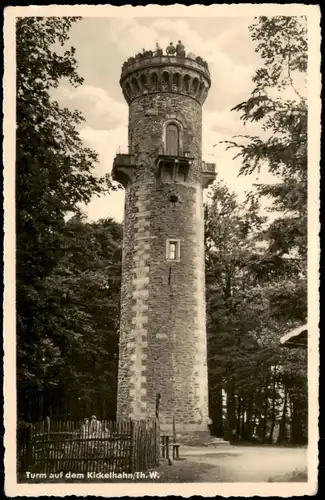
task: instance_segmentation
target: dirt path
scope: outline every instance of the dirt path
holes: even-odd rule
[[[187,449],[183,450],[186,461],[198,464],[203,464],[213,466],[209,470],[205,471],[200,474],[200,482],[259,482],[282,481],[306,481],[307,459],[307,448],[301,448],[251,447],[238,447],[232,446],[227,449],[217,451],[212,449],[206,450],[199,448],[191,450]]]
[[[238,447],[234,446],[206,447],[195,448],[182,446],[180,450],[180,460],[175,460],[169,465],[167,460],[162,460],[160,465],[152,473],[156,475],[136,480],[136,482],[155,483],[159,482],[166,483],[203,483],[266,482],[277,481],[286,482],[295,481],[306,482],[307,448],[281,448],[265,446],[257,447]],[[126,480],[110,479],[104,480],[96,478],[95,483],[112,482],[126,482]],[[84,479],[64,481],[69,482],[84,483]],[[36,480],[32,482],[44,482],[44,480]],[[57,480],[51,482],[57,483]]]

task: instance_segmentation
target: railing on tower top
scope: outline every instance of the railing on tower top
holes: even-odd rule
[[[117,150],[117,155],[129,155],[133,154],[131,152],[131,148],[128,146],[119,146]]]
[[[142,66],[148,66],[164,64],[178,65],[182,65],[196,69],[201,69],[205,74],[210,75],[208,64],[200,57],[190,53],[184,57],[182,57],[175,55],[159,55],[156,53],[151,54],[153,55],[147,56],[139,55],[134,57],[130,57],[127,61],[125,61],[122,67],[122,77],[124,73]]]
[[[117,151],[114,162],[115,165],[124,166],[134,166],[135,162],[135,159],[134,154],[131,153],[131,150],[129,146],[120,146]]]

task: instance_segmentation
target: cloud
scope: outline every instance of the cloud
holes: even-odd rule
[[[231,45],[236,46],[236,52],[240,48],[237,46],[238,39],[243,39],[243,34],[247,33],[249,39],[250,37],[248,27],[252,22],[251,18],[240,17],[238,18],[233,18],[230,27],[218,33],[214,38],[220,50],[227,51]]]
[[[116,49],[118,49],[126,58],[142,50],[142,48],[155,47],[157,41],[165,45],[170,39],[166,36],[162,37],[154,27],[148,27],[141,24],[138,20],[134,18],[132,19],[116,19],[114,23],[114,29],[107,34],[108,41],[113,42]]]
[[[127,124],[126,124],[115,129],[107,130],[102,130],[94,129],[88,125],[80,130],[80,135],[86,145],[96,151],[99,157],[99,163],[96,170],[97,170],[98,175],[104,175],[111,172],[113,161],[119,147],[127,145]]]
[[[88,206],[81,207],[86,211],[88,219],[91,221],[96,221],[102,218],[112,218],[120,223],[123,221],[124,213],[124,201],[125,195],[124,190],[119,190],[119,191],[111,193],[105,196],[98,197],[94,197],[91,201]]]
[[[56,92],[58,98],[62,101],[65,100],[73,102],[73,105],[82,111],[88,121],[94,122],[99,126],[115,127],[116,126],[123,123],[127,123],[128,117],[127,107],[123,100],[118,101],[109,96],[107,92],[104,89],[90,85],[83,85],[75,89],[74,88],[61,85]]]
[[[253,19],[245,18],[230,20],[215,19],[212,24],[213,30],[207,30],[202,18],[197,24],[192,20],[161,18],[148,19],[140,18],[125,19],[116,18],[107,20],[85,19],[80,23],[73,42],[77,48],[85,81],[84,85],[76,89],[61,86],[57,91],[61,101],[69,103],[82,111],[86,119],[86,124],[79,132],[86,145],[95,150],[100,155],[96,171],[99,176],[111,172],[114,157],[119,146],[128,145],[128,108],[118,84],[120,70],[123,62],[130,56],[146,48],[154,48],[157,41],[164,50],[170,41],[182,40],[188,52],[193,52],[207,60],[209,64],[212,82],[208,98],[204,106],[203,121],[203,160],[216,162],[219,176],[229,186],[241,195],[245,189],[250,189],[256,177],[237,177],[241,164],[240,160],[233,160],[234,151],[226,151],[225,145],[213,146],[220,141],[229,140],[234,135],[244,133],[255,133],[252,128],[244,127],[237,113],[229,111],[232,107],[248,97],[252,87],[251,79],[256,67],[256,60],[252,43],[247,28]],[[121,222],[123,215],[124,192],[123,191],[100,198],[94,198],[87,208],[88,218],[95,220],[101,217],[111,216]]]
[[[127,144],[127,128],[122,126],[113,130],[96,130],[87,125],[80,131],[80,135],[86,145],[94,150],[98,153],[99,161],[96,167],[96,172],[100,177],[111,172],[114,158],[119,146]],[[122,222],[124,213],[124,190],[116,192],[111,192],[109,195],[100,197],[94,196],[88,205],[82,207],[87,213],[88,219],[94,221],[103,218],[112,217],[118,222]]]
[[[226,145],[219,145],[220,141],[232,140],[234,136],[241,135],[251,135],[260,134],[260,125],[256,123],[247,123],[245,126],[240,118],[240,114],[230,110],[212,111],[204,110],[203,115],[203,150],[205,154],[211,154],[216,152],[215,145],[218,144],[217,150],[225,149]]]
[[[235,40],[241,32],[238,26],[243,29],[250,24],[251,19],[234,21],[232,27],[211,39],[205,39],[204,34],[192,29],[187,21],[178,19],[159,18],[154,20],[149,27],[141,24],[141,19],[115,19],[114,28],[107,33],[108,42],[113,43],[115,48],[126,58],[140,51],[144,48],[154,47],[157,41],[164,50],[171,40],[176,41],[181,38],[188,52],[192,52],[203,57],[209,63],[213,86],[210,92],[209,102],[219,106],[226,106],[230,98],[236,99],[236,95],[241,95],[249,90],[251,86],[251,79],[255,69],[254,64],[242,64],[232,59],[227,52],[227,40]]]
[[[181,38],[188,52],[192,52],[204,58],[208,62],[212,81],[212,85],[209,102],[219,107],[225,107],[229,101],[237,104],[236,99],[238,94],[248,93],[252,86],[252,79],[255,69],[254,64],[242,64],[235,62],[221,46],[226,47],[224,42],[219,45],[219,38],[225,37],[225,32],[221,35],[217,35],[212,39],[205,39],[196,31],[190,28],[189,24],[183,20],[160,19],[152,23],[152,27],[156,30],[158,35],[162,33],[167,35],[166,40]],[[227,32],[228,39],[238,37],[237,22]],[[247,28],[250,23],[247,20]]]
[[[268,172],[267,168],[262,168],[260,174],[254,173],[251,175],[238,177],[239,172],[242,165],[241,157],[235,158],[239,151],[238,149],[234,148],[227,149],[227,145],[222,142],[227,141],[236,140],[233,136],[242,135],[260,135],[261,129],[259,123],[249,123],[244,126],[237,113],[228,111],[205,111],[203,114],[203,125],[202,142],[203,148],[202,155],[202,159],[207,162],[216,163],[217,179],[221,180],[242,198],[245,196],[245,192],[252,190],[254,182],[267,183],[272,183],[276,181],[276,178]]]

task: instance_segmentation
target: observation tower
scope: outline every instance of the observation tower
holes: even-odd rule
[[[119,354],[117,417],[138,419],[154,417],[158,410],[161,430],[171,430],[174,417],[178,433],[208,431],[208,394],[205,289],[203,192],[216,178],[215,164],[202,162],[202,107],[207,97],[211,82],[208,66],[202,59],[184,52],[164,55],[159,48],[156,52],[148,51],[131,58],[123,64],[120,83],[129,111],[128,148],[119,150],[114,160],[112,177],[125,187],[125,202]]]

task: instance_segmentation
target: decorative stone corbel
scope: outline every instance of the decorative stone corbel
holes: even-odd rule
[[[216,166],[214,163],[210,163],[202,162],[201,171],[201,184],[203,189],[205,189],[209,187],[214,181],[217,175],[216,170]]]
[[[125,190],[134,180],[135,167],[127,166],[122,167],[120,166],[115,166],[112,173],[113,175],[113,179],[120,183],[124,188]]]

